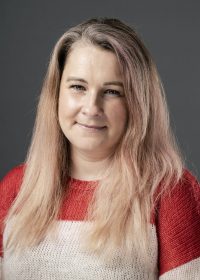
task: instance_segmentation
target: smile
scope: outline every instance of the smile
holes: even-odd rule
[[[79,123],[75,123],[77,124],[81,127],[88,130],[95,130],[93,131],[98,130],[96,131],[102,130],[106,128],[106,126],[97,126],[91,125],[93,126]]]

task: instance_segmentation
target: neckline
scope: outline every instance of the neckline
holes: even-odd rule
[[[74,178],[70,176],[68,178],[69,187],[70,189],[89,190],[93,190],[98,184],[99,180],[85,180]]]
[[[69,180],[73,182],[82,183],[96,183],[100,181],[98,180],[87,180],[79,179],[69,176],[68,175]]]

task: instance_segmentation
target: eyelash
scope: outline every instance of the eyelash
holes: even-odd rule
[[[77,90],[79,90],[80,88],[84,89],[84,87],[80,85],[72,85],[69,87]]]
[[[79,91],[80,89],[80,91],[85,89],[83,86],[79,85],[72,85],[69,87]],[[115,94],[111,94],[111,95],[122,96],[120,92],[116,90],[109,89],[105,91],[110,91],[114,93]]]

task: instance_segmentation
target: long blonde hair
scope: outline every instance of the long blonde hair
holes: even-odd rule
[[[160,195],[178,182],[182,175],[183,169],[183,160],[174,136],[170,127],[169,115],[164,90],[155,65],[148,51],[133,28],[117,19],[107,18],[92,18],[68,30],[57,42],[52,54],[39,101],[32,139],[25,162],[26,166],[20,191],[7,216],[7,222],[15,215],[13,229],[10,234],[7,246],[13,246],[18,249],[34,245],[41,241],[45,234],[52,229],[58,216],[58,212],[66,189],[66,179],[69,174],[70,160],[70,154],[69,143],[59,126],[58,117],[58,103],[60,80],[67,57],[74,43],[80,40],[84,40],[103,49],[114,52],[120,65],[124,80],[124,86],[128,109],[128,122],[126,131],[110,163],[107,176],[99,182],[89,208],[87,219],[93,221],[91,230],[87,236],[88,240],[87,246],[94,251],[112,252],[116,247],[121,246],[128,252],[136,245],[145,251],[148,245],[148,225],[150,221],[152,212]],[[162,187],[158,193],[157,190],[162,182]]]

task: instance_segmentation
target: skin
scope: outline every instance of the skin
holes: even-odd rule
[[[70,143],[72,164],[71,173],[72,177],[83,180],[93,180],[100,179],[109,161],[110,156],[112,155],[126,128],[128,113],[124,93],[122,75],[121,75],[117,59],[114,53],[102,49],[97,46],[91,45],[87,43],[80,42],[74,45],[66,61],[61,80],[59,96],[58,112],[59,124],[64,134]],[[118,81],[122,85],[105,85],[105,82]],[[68,80],[72,77],[84,79],[85,82],[77,80]]]

